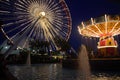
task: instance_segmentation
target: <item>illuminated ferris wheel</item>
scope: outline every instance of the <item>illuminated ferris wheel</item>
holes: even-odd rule
[[[28,47],[28,41],[32,39],[37,40],[43,41],[47,41],[50,42],[51,46],[51,48],[57,48],[57,47],[54,40],[56,37],[60,37],[65,40],[68,40],[71,32],[71,27],[72,25],[71,20],[71,16],[69,12],[69,10],[64,0],[1,0],[0,3],[1,7],[0,8],[0,21],[4,22],[3,23],[1,28],[0,28],[5,37],[9,40],[10,43],[14,44],[14,43],[18,46],[19,46],[23,48]]]

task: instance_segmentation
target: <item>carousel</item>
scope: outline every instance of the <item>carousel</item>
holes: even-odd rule
[[[97,47],[98,51],[98,55],[104,57],[111,57],[111,56],[113,57],[118,55],[117,49],[118,45],[117,41],[114,39],[114,36],[116,36],[120,34],[120,16],[118,15],[113,16],[109,15],[106,15],[98,18],[94,18],[96,19],[90,18],[92,19],[86,22],[82,22],[78,27],[79,32],[82,36],[93,37],[99,38],[99,40],[97,44],[98,44]]]
[[[119,41],[114,38],[120,34],[120,15],[116,15],[112,16],[110,15],[106,15],[98,18],[94,18],[96,19],[90,18],[92,19],[86,22],[82,22],[81,25],[78,26],[78,30],[80,34],[80,35],[88,37],[94,37],[99,39],[97,43],[97,46],[96,46],[98,50],[97,56],[90,58],[89,60],[91,68],[91,69],[96,70],[118,70],[116,71],[120,70],[120,57],[118,51],[118,42],[116,41]]]

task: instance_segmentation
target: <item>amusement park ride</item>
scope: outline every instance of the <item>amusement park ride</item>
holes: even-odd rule
[[[99,71],[105,70],[103,71],[108,70],[108,71],[111,70],[116,70],[116,71],[120,70],[120,56],[118,52],[118,48],[117,50],[118,45],[117,40],[114,39],[114,36],[116,36],[120,34],[120,15],[116,15],[112,16],[110,15],[106,15],[98,18],[94,18],[96,19],[91,18],[91,20],[87,22],[81,23],[82,24],[78,26],[79,33],[83,36],[92,37],[99,38],[99,40],[97,44],[98,53],[94,56],[89,59],[90,66],[92,70],[101,70]]]
[[[29,40],[31,40],[48,41],[50,44],[50,50],[57,50],[58,48],[55,42],[55,38],[58,37],[59,37],[67,41],[68,41],[69,37],[71,33],[72,22],[70,13],[65,1],[63,0],[14,0],[14,2],[12,2],[9,0],[1,0],[0,3],[0,5],[3,7],[0,7],[0,21],[4,22],[0,28],[1,31],[6,38],[9,43],[13,45],[8,45],[11,47],[6,50],[5,54],[8,55],[8,53],[12,52],[12,50],[16,49],[18,46],[22,48],[29,48]],[[5,45],[7,46],[6,43]]]
[[[109,56],[113,57],[118,55],[117,50],[118,45],[116,39],[115,41],[114,36],[116,36],[120,34],[120,16],[118,15],[113,16],[107,15],[97,18],[94,19],[92,17],[91,20],[87,22],[85,22],[83,23],[82,21],[81,25],[78,26],[79,33],[83,36],[91,37],[95,37],[99,38],[98,46],[97,46],[99,54],[98,52],[98,55],[101,55],[103,57],[111,57]]]

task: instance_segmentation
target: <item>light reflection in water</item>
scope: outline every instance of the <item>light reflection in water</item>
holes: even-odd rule
[[[77,70],[67,69],[62,68],[62,65],[60,64],[40,64],[38,65],[33,65],[29,66],[21,65],[20,66],[10,65],[8,67],[12,74],[18,78],[18,80],[85,80],[83,79],[82,79],[82,75],[80,71]],[[92,72],[91,76],[92,80],[120,80],[120,73],[114,72]]]

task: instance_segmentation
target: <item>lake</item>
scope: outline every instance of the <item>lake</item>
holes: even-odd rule
[[[18,80],[85,80],[83,75],[80,70],[70,69],[62,68],[62,65],[60,64],[35,64],[30,66],[24,65],[8,65],[8,67],[10,71],[14,76],[18,78]],[[112,71],[100,72],[92,71],[91,74],[91,80],[120,80],[120,73],[119,71],[117,72]]]

